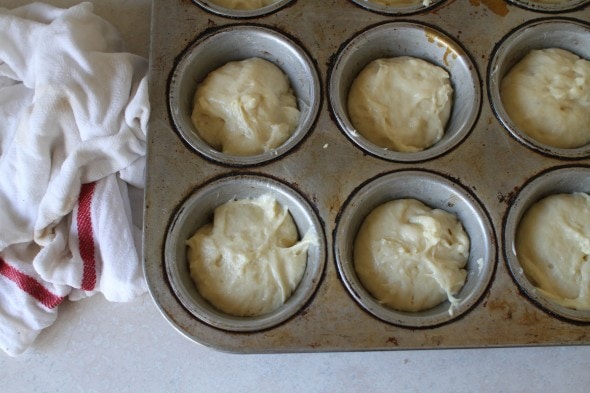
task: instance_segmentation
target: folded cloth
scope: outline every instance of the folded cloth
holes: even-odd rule
[[[85,3],[66,9],[35,3],[11,10],[0,7],[0,347],[9,355],[19,355],[31,345],[41,330],[55,322],[58,307],[65,298],[76,300],[101,292],[108,301],[128,301],[146,291],[141,265],[141,231],[132,219],[127,185],[143,188],[146,130],[150,111],[147,88],[147,60],[125,52],[122,39],[113,26],[93,13],[93,4]]]

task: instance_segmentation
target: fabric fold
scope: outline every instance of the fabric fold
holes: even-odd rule
[[[60,302],[44,303],[37,295],[44,292],[52,299],[78,299],[100,293],[109,301],[128,301],[146,291],[141,266],[141,223],[133,223],[127,186],[143,188],[146,134],[150,112],[147,81],[148,60],[125,51],[123,41],[114,27],[93,13],[93,5],[85,2],[65,10],[38,2],[13,10],[0,8],[0,324],[0,346],[11,355],[19,354],[30,346],[39,331],[54,322]]]

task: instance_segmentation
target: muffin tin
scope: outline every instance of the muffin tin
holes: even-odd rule
[[[473,127],[479,113],[481,101],[481,92],[480,81],[475,65],[463,48],[452,38],[441,31],[429,25],[417,22],[398,21],[381,24],[370,28],[358,34],[341,49],[335,61],[330,74],[328,95],[332,106],[332,110],[338,124],[351,141],[370,154],[392,161],[413,162],[431,159],[451,149],[463,140]],[[359,136],[347,114],[347,95],[353,81],[366,65],[375,59],[406,56],[419,58],[446,69],[449,73],[454,92],[452,112],[442,140],[429,148],[418,152],[398,152],[382,148]]]
[[[263,16],[275,12],[291,2],[293,0],[278,0],[266,6],[255,9],[229,9],[218,5],[216,1],[200,0],[194,0],[194,2],[204,9],[212,13],[222,16],[232,18],[254,18]]]
[[[579,148],[569,149],[558,148],[542,144],[524,133],[511,121],[502,104],[499,88],[502,79],[515,64],[528,53],[532,50],[555,47],[567,50],[585,59],[590,59],[590,42],[588,38],[588,25],[574,20],[552,19],[548,20],[532,21],[520,26],[506,36],[504,40],[499,44],[490,62],[488,83],[491,104],[498,119],[513,136],[529,147],[543,153],[563,158],[578,158],[590,156],[590,144]]]
[[[175,68],[170,81],[170,105],[172,118],[176,128],[187,143],[204,156],[223,164],[239,166],[248,166],[262,163],[279,157],[299,143],[311,130],[317,117],[321,101],[320,78],[310,57],[298,44],[274,30],[260,26],[245,25],[222,28],[198,41],[191,46]],[[211,72],[229,62],[253,57],[263,58],[275,64],[288,74],[292,82],[291,86],[298,100],[298,107],[301,113],[299,125],[290,138],[278,148],[258,155],[250,156],[234,156],[222,153],[212,148],[200,138],[191,121],[192,105],[197,82],[201,81]]]
[[[300,310],[311,297],[319,284],[324,269],[326,257],[326,241],[322,226],[313,209],[305,199],[285,184],[267,177],[242,174],[233,174],[215,180],[201,187],[186,200],[170,225],[165,248],[166,272],[175,295],[187,309],[207,323],[218,328],[230,331],[256,331],[277,325],[287,319]],[[195,228],[199,228],[210,222],[212,213],[222,200],[255,198],[265,194],[272,194],[282,206],[287,207],[297,227],[299,234],[310,234],[315,240],[315,244],[309,247],[307,266],[300,283],[285,305],[270,313],[248,318],[237,317],[219,312],[201,297],[190,277],[186,253],[186,240],[194,234]]]
[[[511,272],[517,283],[530,298],[542,308],[555,315],[563,317],[573,321],[586,322],[590,321],[590,311],[575,310],[564,307],[548,300],[539,294],[534,286],[530,283],[518,261],[515,249],[515,240],[519,221],[530,207],[540,200],[552,194],[583,192],[590,194],[590,169],[583,167],[573,167],[569,168],[553,168],[531,179],[520,191],[518,197],[510,209],[506,217],[504,235],[505,257]]]
[[[486,213],[474,196],[455,182],[438,174],[422,170],[401,170],[372,178],[354,192],[344,205],[335,230],[334,243],[335,260],[343,282],[355,300],[364,308],[376,317],[386,322],[411,328],[436,326],[454,320],[470,310],[486,290],[493,274],[495,261],[494,233]],[[470,240],[470,255],[466,269],[468,273],[464,286],[456,296],[459,302],[452,306],[448,300],[433,308],[419,312],[399,312],[383,305],[371,296],[363,287],[354,271],[353,246],[357,233],[365,218],[372,210],[389,201],[409,198],[419,200],[431,208],[443,209],[455,215],[460,221]]]
[[[150,293],[162,313],[178,331],[193,341],[225,351],[243,353],[372,350],[590,344],[590,313],[559,309],[538,297],[518,265],[513,246],[515,227],[526,208],[544,195],[565,190],[590,192],[590,149],[584,147],[571,152],[548,149],[522,137],[505,116],[497,90],[499,79],[530,48],[560,46],[589,59],[590,31],[588,1],[570,1],[566,9],[531,1],[444,0],[411,7],[389,8],[355,0],[287,1],[253,12],[227,12],[205,1],[153,0],[150,75],[151,115],[148,138],[144,225],[144,269]],[[311,228],[318,240],[309,250],[307,272],[291,299],[277,312],[255,318],[238,318],[221,314],[201,299],[189,277],[184,242],[199,226],[210,220],[215,207],[233,198],[252,197],[269,192],[290,209],[302,237]],[[448,302],[421,313],[399,313],[381,306],[362,288],[351,267],[352,240],[364,216],[381,202],[407,196],[458,215],[471,239],[467,283],[458,295],[459,305],[452,311]],[[192,95],[198,82],[210,71],[228,62],[258,55],[276,64],[286,73],[297,96],[302,118],[296,134],[275,151],[252,157],[227,156],[208,147],[198,137],[190,121]],[[448,70],[455,91],[453,112],[444,138],[431,148],[419,153],[395,153],[370,144],[355,131],[347,118],[345,100],[352,78],[373,59],[401,55],[421,57]]]

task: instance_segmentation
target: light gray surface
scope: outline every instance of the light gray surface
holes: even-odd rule
[[[590,379],[590,347],[556,347],[546,348],[416,351],[258,355],[238,355],[221,353],[190,342],[175,332],[156,310],[148,295],[128,304],[110,304],[98,296],[75,304],[64,304],[58,322],[42,334],[33,348],[17,359],[0,355],[0,372],[3,392],[261,392],[455,392],[540,392],[565,393],[586,392]]]
[[[100,295],[77,303],[66,303],[61,306],[58,321],[42,333],[33,347],[19,358],[12,358],[0,353],[1,390],[7,392],[194,392],[392,392],[585,392],[590,383],[590,347],[565,347],[494,349],[303,354],[275,355],[233,355],[222,353],[191,343],[175,331],[158,312],[148,295],[126,304],[107,303]],[[97,12],[113,22],[123,33],[136,53],[147,55],[147,40],[149,8],[149,0],[96,0]],[[1,0],[0,5],[11,7],[25,2],[21,0]],[[53,4],[64,5],[76,2],[52,0]]]

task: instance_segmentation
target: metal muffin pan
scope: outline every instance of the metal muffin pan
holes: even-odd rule
[[[431,159],[451,149],[463,140],[474,125],[479,113],[481,101],[480,80],[473,62],[465,51],[451,37],[430,26],[414,22],[398,22],[394,21],[376,26],[362,32],[349,41],[337,56],[329,80],[329,96],[333,112],[339,125],[349,138],[363,150],[382,158],[394,161],[413,162]],[[347,104],[348,92],[354,79],[370,62],[380,58],[398,57],[407,56],[423,59],[448,71],[453,89],[453,109],[443,138],[433,146],[418,152],[397,152],[375,145],[360,135],[352,124],[347,112]]]
[[[221,16],[232,18],[252,18],[261,17],[275,12],[295,0],[278,0],[266,6],[255,9],[231,9],[218,5],[216,1],[200,0],[193,0],[194,3],[203,8],[203,9]]]
[[[590,322],[562,316],[540,304],[513,275],[507,251],[512,245],[506,236],[508,218],[532,180],[561,166],[585,168],[590,165],[587,155],[562,156],[531,147],[506,129],[494,110],[489,89],[494,68],[489,65],[503,43],[521,27],[543,24],[551,37],[555,20],[588,27],[590,11],[583,7],[550,15],[502,0],[489,2],[444,0],[412,13],[399,15],[372,11],[350,0],[313,1],[296,0],[267,15],[251,18],[232,17],[209,10],[187,0],[154,0],[150,68],[151,115],[148,137],[144,227],[144,268],[150,293],[168,322],[189,339],[224,351],[244,353],[486,347],[540,345],[577,345],[590,343]],[[325,241],[325,263],[306,300],[294,307],[284,319],[243,329],[228,321],[214,322],[218,315],[208,318],[190,283],[178,284],[183,266],[182,246],[190,226],[209,217],[212,207],[223,199],[257,194],[261,189],[244,186],[241,179],[270,179],[274,191],[288,190],[311,207]],[[472,248],[468,265],[469,279],[461,295],[465,306],[450,319],[445,303],[421,316],[384,317],[367,304],[343,262],[352,245],[348,244],[364,214],[381,198],[408,196],[458,214],[470,237]],[[231,58],[229,52],[237,52],[238,59],[255,53],[279,64],[287,74],[293,87],[307,85],[318,111],[309,110],[311,122],[303,137],[276,157],[245,162],[205,154],[188,141],[178,116],[187,116],[194,87],[205,74]],[[360,146],[341,123],[346,113],[338,108],[354,73],[386,47],[390,54],[404,53],[424,57],[450,71],[457,103],[447,138],[451,138],[453,121],[461,125],[449,146],[435,154],[408,160],[386,157]],[[210,193],[208,202],[198,202],[200,194],[220,183],[232,184],[228,192]],[[365,42],[360,38],[387,29],[397,40],[384,43],[389,34],[375,35]],[[250,32],[264,32],[264,49],[251,43],[261,36]],[[228,34],[233,38],[220,40],[205,50],[206,42]],[[552,45],[567,46],[567,38],[548,40]],[[306,64],[310,71],[288,71]],[[180,231],[181,221],[193,222]],[[395,187],[376,186],[391,181]]]
[[[559,18],[553,18],[549,20],[532,21],[519,26],[497,45],[489,66],[488,89],[492,106],[499,120],[512,135],[523,143],[531,148],[547,154],[565,158],[577,158],[590,156],[590,144],[578,148],[570,149],[557,148],[543,144],[521,131],[508,116],[502,102],[500,91],[500,84],[503,78],[513,66],[532,50],[555,47],[567,50],[585,59],[590,59],[590,26],[579,21]]]
[[[376,1],[366,0],[351,0],[359,6],[371,11],[392,16],[406,15],[425,11],[435,6],[445,0],[431,0],[426,4],[421,0],[408,1],[402,2],[398,5],[388,5],[380,4]]]
[[[505,256],[511,272],[515,280],[525,293],[539,306],[560,317],[579,322],[590,322],[590,310],[576,310],[567,308],[550,301],[539,294],[526,276],[519,263],[517,254],[515,250],[515,240],[519,222],[529,208],[537,202],[550,195],[556,194],[582,192],[590,194],[590,167],[563,167],[553,169],[541,174],[534,178],[521,189],[509,211],[506,219],[504,233]]]
[[[590,2],[589,0],[520,0],[508,0],[515,4],[527,9],[534,11],[550,13],[558,13],[576,9],[588,5]]]
[[[361,306],[381,320],[397,325],[409,327],[426,327],[440,325],[459,317],[470,309],[480,298],[487,288],[493,274],[496,259],[495,236],[489,219],[483,208],[471,194],[453,181],[431,172],[416,170],[402,170],[373,178],[352,195],[345,205],[338,219],[334,239],[335,257],[338,269],[344,283],[353,297]],[[455,295],[459,302],[452,308],[450,302],[446,301],[433,308],[420,312],[399,312],[383,305],[369,294],[356,275],[354,267],[353,246],[358,231],[366,216],[377,207],[387,202],[399,199],[416,199],[430,207],[444,210],[457,216],[470,240],[470,251],[466,269],[468,273],[466,282],[460,292]]]
[[[247,166],[257,164],[280,157],[299,143],[311,129],[317,117],[321,98],[319,77],[309,56],[297,44],[281,34],[269,28],[258,26],[231,26],[216,31],[204,37],[189,48],[175,68],[171,79],[169,91],[171,112],[175,125],[187,143],[206,157],[226,164]],[[250,156],[238,156],[226,154],[211,147],[200,137],[191,120],[193,98],[197,85],[210,73],[229,62],[247,59],[257,57],[270,61],[281,69],[289,78],[301,112],[299,124],[290,138],[278,148],[258,155]]]
[[[165,262],[167,275],[173,290],[184,306],[198,318],[211,325],[229,331],[255,331],[269,328],[285,321],[301,309],[312,296],[320,281],[324,270],[326,255],[326,244],[322,226],[311,205],[295,191],[286,185],[272,178],[261,176],[238,174],[219,178],[199,188],[180,206],[173,219],[167,235],[165,247]],[[215,208],[231,200],[254,198],[265,194],[272,195],[281,205],[287,207],[297,227],[301,238],[309,231],[317,242],[308,249],[308,259],[305,272],[299,285],[285,304],[273,312],[253,317],[238,317],[221,313],[201,297],[191,279],[187,262],[186,249],[186,241],[200,228],[210,222]]]

